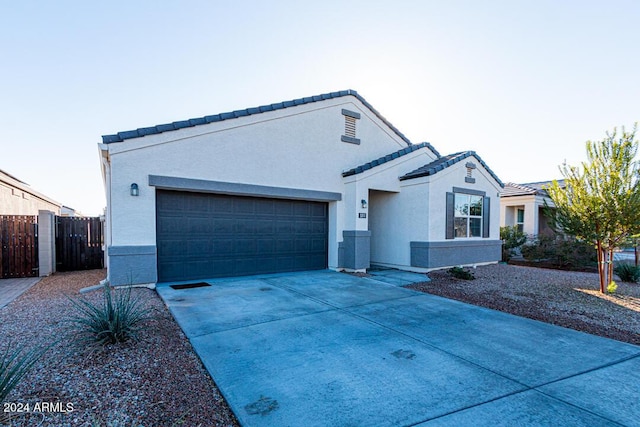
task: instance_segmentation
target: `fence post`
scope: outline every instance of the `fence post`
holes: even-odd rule
[[[39,263],[39,276],[41,277],[50,275],[54,272],[56,263],[55,258],[55,215],[53,212],[45,210],[38,210],[38,241]]]

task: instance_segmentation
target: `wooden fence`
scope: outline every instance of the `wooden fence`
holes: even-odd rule
[[[102,247],[103,243],[103,225],[99,217],[82,218],[72,217],[56,217],[56,271],[70,271],[94,269],[99,269],[104,267],[104,255]]]
[[[0,278],[34,277],[38,276],[38,235],[37,220],[35,216],[12,215],[0,215]]]

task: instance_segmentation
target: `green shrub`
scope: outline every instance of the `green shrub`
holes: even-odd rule
[[[475,278],[474,274],[471,272],[461,267],[454,267],[448,270],[448,271],[453,277],[464,280],[474,280]]]
[[[615,267],[614,271],[619,277],[621,281],[626,282],[638,282],[640,279],[640,267],[632,264],[626,263],[620,263]]]
[[[513,250],[517,248],[522,246],[527,240],[527,235],[523,231],[519,230],[517,226],[505,226],[500,228],[500,237],[503,242],[502,251],[502,261],[508,261],[513,255]]]
[[[29,371],[48,349],[48,347],[44,348],[37,347],[27,351],[24,347],[18,346],[13,349],[10,341],[6,346],[5,350],[0,355],[0,402],[3,402],[7,396],[11,391]]]
[[[106,283],[103,288],[103,300],[101,304],[94,304],[84,299],[70,299],[79,314],[69,320],[75,325],[81,341],[88,341],[103,345],[116,343],[138,338],[138,333],[143,323],[150,319],[151,310],[145,306],[139,299],[132,297],[131,288],[114,290]]]
[[[579,241],[571,237],[540,235],[533,241],[522,246],[521,251],[524,258],[530,261],[547,261],[557,267],[566,268],[579,268],[588,267],[596,265],[597,259],[596,251],[594,247],[584,242]]]

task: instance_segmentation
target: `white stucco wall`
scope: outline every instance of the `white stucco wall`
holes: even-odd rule
[[[517,218],[516,210],[519,208],[524,210],[524,215],[523,232],[531,237],[538,235],[540,232],[540,222],[541,210],[544,206],[545,201],[545,197],[538,195],[523,195],[519,196],[501,197],[501,226],[515,226]],[[546,197],[548,206],[554,206],[550,199]]]
[[[359,227],[356,223],[357,214],[351,214],[357,207],[358,196],[348,197],[341,172],[406,147],[406,143],[354,97],[344,97],[195,127],[108,144],[109,173],[105,173],[109,204],[108,214],[111,218],[108,222],[111,235],[106,238],[111,246],[133,246],[156,245],[155,216],[155,188],[148,185],[148,175],[154,175],[341,193],[342,201],[330,203],[330,234],[329,266],[337,266],[337,242],[342,240],[342,229],[367,229],[366,222]],[[362,114],[357,123],[357,137],[362,141],[359,145],[342,142],[341,137],[344,133],[343,108]],[[140,190],[138,198],[130,196],[130,185],[137,182]]]
[[[498,195],[502,189],[475,157],[470,157],[443,170],[432,176],[408,181],[420,181],[430,186],[429,199],[430,224],[428,240],[433,242],[446,241],[446,214],[446,193],[452,191],[453,187],[485,192],[491,201],[490,212],[490,233],[489,240],[500,240],[499,234],[500,222],[500,200]],[[474,184],[465,182],[467,170],[465,164],[470,161],[478,166],[473,172]],[[482,238],[475,238],[482,241]]]
[[[338,268],[338,242],[343,242],[343,231],[371,232],[371,262],[406,268],[411,266],[411,241],[445,241],[445,194],[456,187],[485,191],[491,199],[491,239],[499,239],[499,186],[478,161],[470,158],[439,172],[434,176],[401,181],[399,177],[433,161],[437,157],[427,148],[423,148],[358,174],[343,178],[340,173],[407,147],[406,143],[355,97],[348,96],[320,102],[154,135],[101,145],[108,204],[106,227],[106,242],[109,247],[148,247],[156,245],[155,201],[155,187],[149,185],[149,175],[337,193],[342,195],[342,200],[329,203],[329,268]],[[357,123],[357,137],[362,142],[358,145],[341,141],[345,121],[342,108],[362,114]],[[478,165],[474,172],[475,184],[465,183],[466,161],[473,161]],[[129,190],[132,183],[138,183],[140,196],[132,197]],[[367,200],[367,208],[362,207],[361,200]]]
[[[414,186],[410,181],[399,181],[399,177],[431,162],[437,158],[428,150],[418,150],[394,161],[381,165],[357,175],[345,178],[345,182],[357,195],[356,199],[359,203],[362,199],[368,200],[368,207],[364,210],[358,202],[356,211],[345,213],[349,217],[357,218],[359,213],[367,213],[367,219],[357,219],[357,229],[371,231],[371,263],[405,267],[410,267],[410,241],[426,240],[428,236],[428,207],[429,187],[424,185]]]
[[[39,210],[45,210],[60,214],[60,204],[44,196],[32,189],[28,186],[9,179],[2,180],[0,175],[0,215],[38,215]]]

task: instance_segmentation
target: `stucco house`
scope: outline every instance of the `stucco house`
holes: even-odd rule
[[[0,169],[0,215],[37,215],[40,210],[50,211],[58,215],[60,215],[62,204],[36,191],[26,183],[4,171]]]
[[[475,152],[469,151],[441,156],[430,143],[413,144],[358,93],[348,90],[106,135],[99,146],[107,198],[106,233],[109,279],[112,284],[147,283],[330,268],[336,270],[363,271],[373,264],[413,271],[424,271],[456,265],[467,265],[497,262],[501,257],[499,197],[503,184]]]
[[[506,183],[500,197],[501,221],[501,226],[516,226],[523,232],[532,237],[540,235],[553,235],[554,232],[549,225],[548,219],[544,213],[545,201],[548,206],[553,207],[553,202],[549,197],[545,188],[553,182],[551,180],[531,183],[522,184]],[[562,187],[564,180],[558,180]]]

